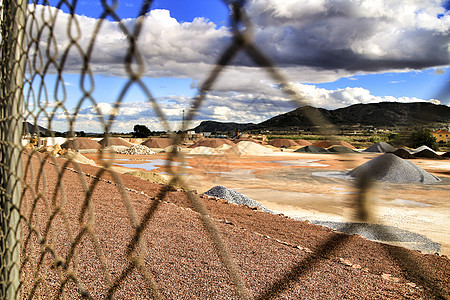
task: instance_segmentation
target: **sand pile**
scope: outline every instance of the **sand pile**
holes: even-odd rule
[[[239,139],[236,139],[232,141],[236,144],[242,141],[249,141],[260,144],[265,144],[265,142],[259,141],[255,139],[251,138],[243,138]]]
[[[328,150],[323,148],[314,146],[313,145],[309,145],[298,149],[295,151],[293,152],[306,153],[330,153]]]
[[[431,184],[439,182],[439,178],[427,172],[418,166],[411,162],[403,159],[391,153],[387,153],[377,157],[354,169],[347,174],[353,177],[362,177],[360,176],[368,177],[374,180],[384,181],[396,183],[416,183]]]
[[[115,137],[111,137],[109,138],[105,138],[99,141],[98,143],[104,147],[113,146],[121,146],[130,147],[132,144],[122,138]]]
[[[87,158],[78,152],[77,152],[70,149],[59,156],[62,158],[64,158],[69,159],[78,163],[87,164],[91,165],[96,166],[96,163],[92,160]]]
[[[297,143],[290,139],[273,139],[275,140],[271,140],[268,144],[278,148],[287,148],[292,147],[299,146]]]
[[[139,155],[149,155],[154,154],[156,153],[149,148],[143,145],[133,145],[128,148],[121,150],[120,150],[116,152],[120,154]]]
[[[329,148],[333,146],[342,146],[353,149],[357,149],[354,146],[347,142],[343,141],[336,141],[322,140],[324,141],[319,141],[312,144],[314,146],[324,148]]]
[[[382,153],[390,153],[395,151],[396,149],[396,148],[389,144],[385,142],[379,142],[375,144],[364,150],[363,152],[367,152]]]
[[[228,145],[232,146],[235,144],[229,140],[225,139],[213,138],[206,138],[198,141],[189,147],[189,148],[204,147],[216,148],[224,144],[228,144]]]
[[[227,188],[223,186],[216,186],[203,193],[209,196],[227,200],[228,202],[240,205],[246,205],[250,207],[256,207],[260,209],[265,212],[272,212],[256,201],[236,191]]]
[[[270,149],[259,144],[249,141],[241,141],[226,151],[227,153],[243,155],[261,155],[273,153],[274,152]]]
[[[218,154],[222,153],[218,150],[214,148],[201,146],[199,146],[192,149],[187,153],[190,154],[199,154],[208,155]]]
[[[151,138],[140,144],[146,146],[149,148],[165,148],[170,146],[173,144],[173,140],[169,138]]]
[[[81,137],[79,138],[69,139],[61,145],[61,148],[66,149],[71,149],[82,152],[94,152],[100,149],[101,145],[97,142],[85,137]]]
[[[228,144],[223,144],[219,146],[215,149],[222,151],[225,151],[233,147],[235,147]]]
[[[296,143],[301,146],[305,146],[312,145],[312,143],[306,140],[300,139],[296,140],[295,139],[295,143]]]

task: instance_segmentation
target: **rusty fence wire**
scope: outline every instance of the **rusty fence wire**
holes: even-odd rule
[[[142,29],[145,14],[152,7],[152,1],[143,1],[134,28],[127,27],[116,11],[118,1],[101,1],[103,11],[93,26],[88,45],[80,45],[81,31],[78,21],[77,1],[62,0],[56,3],[57,8],[65,7],[71,13],[66,28],[55,28],[58,10],[52,9],[47,2],[18,0],[4,1],[0,2],[1,24],[1,76],[0,131],[1,209],[0,220],[2,228],[0,249],[1,261],[1,299],[38,298],[45,294],[49,298],[113,298],[132,275],[142,278],[154,299],[163,298],[153,273],[147,267],[146,255],[151,237],[146,233],[160,211],[165,198],[169,197],[175,186],[182,187],[205,228],[205,234],[232,282],[237,297],[241,299],[267,299],[277,297],[298,278],[306,274],[326,257],[346,244],[348,236],[343,235],[323,241],[316,251],[322,258],[312,254],[284,271],[281,277],[258,295],[251,294],[222,234],[198,195],[193,192],[173,162],[183,161],[183,154],[173,147],[173,151],[167,154],[167,167],[173,176],[171,182],[162,189],[142,211],[137,211],[130,196],[130,190],[123,185],[121,177],[112,168],[113,160],[99,152],[103,167],[89,171],[71,158],[61,160],[52,155],[43,155],[33,148],[25,150],[21,143],[24,120],[34,124],[36,129],[38,120],[45,119],[49,130],[57,119],[58,112],[64,112],[68,131],[74,133],[79,111],[86,102],[92,104],[108,139],[117,114],[103,115],[94,96],[95,84],[90,63],[94,54],[96,39],[106,19],[115,21],[123,36],[127,49],[122,69],[127,81],[115,100],[113,111],[121,107],[128,92],[136,87],[152,105],[165,131],[169,132],[174,145],[182,143],[182,136],[173,128],[143,78],[146,70],[138,40],[144,33]],[[224,1],[230,10],[230,22],[232,30],[232,43],[223,46],[212,70],[206,75],[197,95],[186,109],[186,118],[179,131],[184,132],[188,129],[218,78],[237,55],[242,52],[248,55],[297,106],[304,106],[308,103],[289,81],[254,42],[251,22],[245,12],[244,1]],[[112,221],[113,216],[99,217],[94,199],[104,182],[114,183],[115,192],[126,211],[125,219],[131,224],[123,254],[116,270],[111,271],[110,253],[102,245],[102,237],[96,233],[96,223]],[[414,259],[394,251],[391,259],[413,274],[421,274],[417,280],[422,282],[431,297],[447,297]],[[69,53],[78,53],[81,98],[73,110],[70,106],[64,81],[67,65],[75,63],[69,60]],[[359,222],[369,222],[372,214],[367,198],[372,185],[370,179],[363,176],[357,180],[359,192],[355,200],[355,214]],[[332,127],[324,118],[316,114],[309,114],[311,123],[317,126],[319,134],[333,140]],[[94,292],[85,283],[85,277],[92,276],[89,268],[100,269],[102,286]],[[96,257],[94,265],[86,265],[84,252],[79,249],[88,247],[90,255]],[[57,43],[56,30],[66,30],[67,40],[63,46]],[[73,207],[71,199],[75,196],[82,200],[80,207]],[[76,191],[66,180],[78,181]],[[55,75],[55,84],[50,84],[47,79],[51,75]],[[40,142],[39,130],[36,142]],[[387,236],[393,233],[382,231]]]

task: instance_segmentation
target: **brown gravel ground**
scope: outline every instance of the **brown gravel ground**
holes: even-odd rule
[[[67,165],[75,170],[61,168],[67,161],[63,159],[46,159],[41,170],[41,154],[34,154],[32,160],[24,155],[25,185],[21,211],[26,218],[22,223],[22,298],[54,299],[60,292],[69,299],[82,298],[80,292],[86,290],[93,299],[108,298],[112,291],[116,299],[152,299],[152,294],[141,270],[134,268],[126,272],[129,262],[126,252],[135,230],[130,216],[132,210],[139,221],[156,201],[155,196],[167,186],[152,183],[129,175],[118,175],[120,182],[127,190],[122,197],[115,177],[108,171],[101,174],[101,168],[88,165]],[[422,299],[449,298],[450,286],[450,263],[447,257],[436,255],[426,255],[402,248],[369,241],[356,235],[343,235],[322,227],[228,203],[222,200],[200,196],[206,206],[238,267],[245,286],[251,298],[260,299],[276,298],[281,299]],[[172,189],[165,197],[153,217],[143,230],[142,243],[132,254],[143,256],[143,269],[153,276],[162,298],[177,299],[237,299],[233,286],[201,221],[199,214],[193,211],[185,192]],[[88,202],[84,203],[87,193],[83,186],[95,186]],[[59,173],[63,173],[61,189],[55,191]],[[86,203],[90,210],[87,214],[79,215]],[[83,221],[91,224],[85,232],[81,230]],[[124,197],[129,199],[131,206],[127,207]],[[35,233],[30,234],[30,224]]]

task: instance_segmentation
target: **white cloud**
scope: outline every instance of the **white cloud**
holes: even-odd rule
[[[263,94],[220,92],[212,92],[205,100],[196,113],[193,121],[188,125],[189,129],[197,126],[201,121],[210,120],[225,122],[252,123],[259,123],[277,115],[293,110],[298,106],[281,94]],[[381,97],[372,95],[369,90],[362,88],[348,88],[332,90],[328,90],[311,85],[297,84],[296,87],[309,105],[331,109],[335,109],[357,104],[363,104],[385,102],[427,102],[426,100],[410,97],[395,97],[391,96]],[[131,132],[135,124],[144,124],[154,131],[164,130],[160,119],[155,112],[150,102],[131,102],[122,104],[115,117],[116,121],[110,131]],[[183,109],[187,117],[192,99],[180,96],[156,99],[160,106],[171,129],[176,131],[181,128]],[[91,106],[79,110],[74,126],[74,131],[99,132],[105,132],[105,124],[101,123],[95,107]],[[58,130],[68,130],[60,126],[67,126],[67,116],[60,110],[53,120],[52,126]],[[96,106],[107,114],[103,116],[105,123],[108,119],[111,106],[107,103],[100,103]],[[439,100],[435,99],[427,101],[435,104],[440,104]],[[42,118],[42,124],[47,123]]]
[[[450,14],[440,6],[440,1],[426,0],[405,0],[401,1],[379,0],[340,1],[326,0],[281,1],[267,0],[249,0],[248,11],[254,22],[256,44],[295,81],[300,81],[292,70],[306,66],[314,70],[319,77],[324,70],[371,71],[405,69],[419,69],[450,64],[449,43]],[[151,10],[145,17],[138,41],[138,55],[145,65],[142,75],[157,77],[187,77],[197,80],[203,79],[229,43],[232,35],[227,27],[219,27],[205,18],[197,18],[192,22],[181,23],[171,17],[169,10]],[[136,19],[124,19],[122,28],[117,22],[104,20],[97,36],[90,61],[91,71],[113,75],[126,75],[126,70],[123,64],[129,47],[126,31],[132,32]],[[50,43],[50,52],[57,53],[54,45],[58,45],[59,59],[69,45],[67,33],[69,24],[73,28],[79,25],[79,31],[72,29],[72,34],[82,51],[87,51],[97,20],[83,16],[77,16],[77,22],[70,23],[68,15],[54,8],[30,5],[39,21],[40,12],[45,11],[45,20],[51,19],[48,15],[57,15],[54,31],[54,42]],[[77,47],[71,46],[64,69],[69,72],[79,72],[82,66],[82,54]],[[232,64],[253,66],[253,62],[243,55],[239,55]],[[41,50],[44,54],[50,31],[44,30],[40,42]],[[138,73],[138,68],[134,65],[133,70]],[[312,77],[310,83],[319,79]],[[440,19],[436,14],[445,14]]]
[[[450,14],[441,7],[441,1],[435,0],[344,0],[340,1],[328,0],[249,0],[247,9],[254,24],[255,44],[274,61],[280,70],[299,90],[301,94],[311,105],[332,109],[358,103],[371,103],[385,101],[425,101],[414,98],[379,97],[362,88],[327,90],[300,83],[316,84],[323,82],[331,82],[343,77],[356,78],[350,76],[378,72],[394,72],[435,67],[436,74],[440,74],[443,67],[450,65],[450,45],[449,40]],[[203,18],[198,18],[191,22],[180,23],[166,10],[153,10],[146,15],[138,41],[137,60],[143,63],[140,67],[135,58],[128,71],[124,63],[129,44],[126,32],[132,31],[136,23],[136,19],[126,19],[120,23],[103,20],[92,51],[89,57],[89,71],[95,74],[126,77],[130,70],[140,76],[188,78],[192,79],[191,89],[200,87],[224,50],[231,41],[232,35],[229,28],[221,27]],[[279,89],[275,88],[277,84],[264,69],[255,67],[253,62],[245,55],[239,54],[222,72],[213,86],[211,92],[197,113],[195,123],[206,119],[238,122],[261,122],[275,115],[296,108]],[[80,73],[95,27],[101,24],[97,19],[76,15],[76,22],[70,19],[68,14],[53,8],[29,4],[29,8],[37,18],[33,25],[51,21],[57,15],[56,22],[52,32],[45,26],[39,34],[34,27],[32,37],[40,36],[39,48],[44,57],[47,52],[54,56],[46,72],[51,73],[60,67],[64,73]],[[87,131],[103,131],[96,115],[99,110],[104,115],[116,114],[116,127],[131,132],[133,124],[146,123],[154,130],[162,130],[161,123],[151,104],[139,102],[123,103],[116,113],[112,105],[103,100],[94,107],[80,109],[75,127]],[[188,97],[177,97],[156,99],[174,130],[179,128],[182,111],[190,109],[191,101]],[[45,64],[37,56],[34,65],[42,72]],[[55,122],[67,122],[67,117],[58,113]],[[69,35],[75,40],[78,46],[70,46]],[[33,50],[36,45],[33,41],[30,45]],[[72,28],[68,36],[68,27]]]

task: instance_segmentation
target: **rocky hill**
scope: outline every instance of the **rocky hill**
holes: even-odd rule
[[[384,127],[403,127],[421,125],[431,125],[437,123],[450,123],[450,107],[445,105],[436,105],[431,103],[421,102],[409,103],[387,102],[382,103],[364,104],[358,104],[343,108],[331,110],[307,106],[298,108],[292,111],[274,117],[258,124],[225,123],[209,121],[202,122],[198,127],[193,129],[197,132],[215,132],[257,130],[269,130],[273,131],[282,130],[308,130],[312,125],[307,115],[319,115],[319,113],[329,122],[337,126],[352,126],[358,124],[363,126]]]

